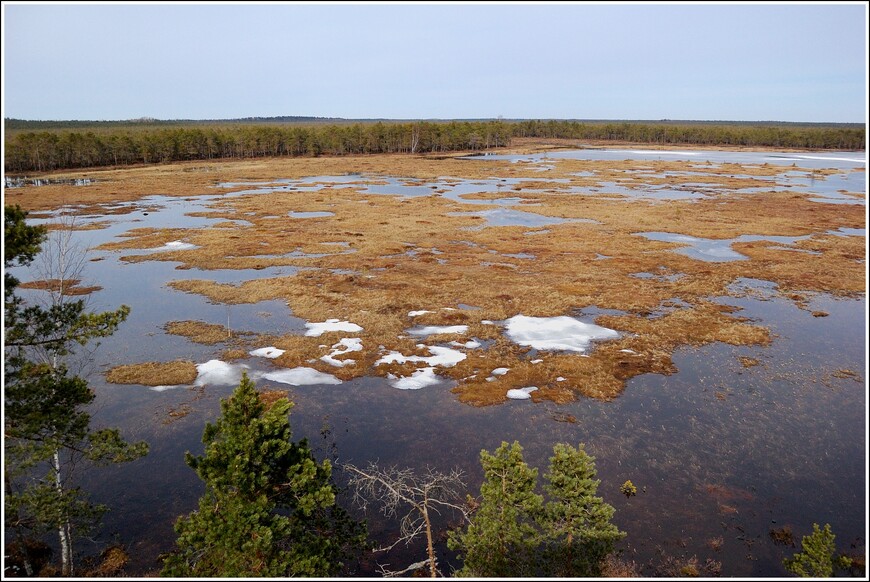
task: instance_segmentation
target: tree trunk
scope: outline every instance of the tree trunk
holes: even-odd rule
[[[72,545],[70,533],[70,524],[68,520],[64,520],[58,528],[59,538],[61,549],[62,571],[62,575],[70,577],[73,573],[72,550]],[[64,493],[61,472],[60,455],[59,448],[54,451],[54,462],[55,486],[60,496]]]
[[[430,575],[433,579],[437,577],[432,532],[430,519],[428,514],[427,501],[426,499],[422,505],[422,511],[425,522],[427,541],[427,550],[429,559]]]

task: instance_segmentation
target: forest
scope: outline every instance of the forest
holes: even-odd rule
[[[845,124],[715,124],[703,123],[583,122],[562,120],[486,121],[353,122],[343,123],[304,121],[264,121],[258,119],[215,122],[161,122],[154,120],[65,125],[60,122],[28,122],[5,119],[5,171],[9,173],[40,172],[77,168],[163,163],[192,160],[261,158],[280,156],[305,157],[390,153],[435,154],[469,150],[474,151],[510,146],[513,138],[538,138],[625,142],[666,145],[729,146],[853,150],[864,149],[866,136],[864,127]]]

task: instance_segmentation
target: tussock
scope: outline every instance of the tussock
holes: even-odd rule
[[[151,362],[118,366],[107,372],[106,382],[117,384],[137,384],[147,386],[168,386],[192,384],[197,376],[196,365],[190,361],[176,361],[167,363]]]
[[[420,156],[383,155],[353,157],[213,162],[209,172],[189,172],[190,163],[88,172],[96,183],[74,191],[78,201],[89,205],[133,199],[139,192],[185,196],[240,191],[248,186],[216,189],[215,183],[362,173],[361,183],[327,185],[317,192],[284,191],[219,199],[203,216],[218,219],[211,227],[192,229],[138,228],[102,250],[141,250],[182,239],[198,248],[125,256],[124,261],[177,260],[180,269],[261,269],[288,265],[297,268],[293,275],[260,278],[233,285],[180,277],[169,286],[225,304],[283,300],[294,315],[314,323],[337,317],[364,327],[359,334],[335,332],[314,339],[293,335],[244,338],[255,347],[270,345],[287,351],[273,363],[283,367],[309,366],[344,380],[365,375],[412,374],[418,365],[373,365],[386,351],[426,355],[416,344],[436,345],[473,338],[494,342],[485,348],[464,350],[470,357],[451,368],[435,368],[439,375],[454,381],[457,398],[474,406],[505,402],[507,389],[537,385],[532,401],[568,402],[579,395],[603,399],[616,398],[630,378],[646,373],[673,374],[676,370],[670,356],[677,347],[718,343],[767,346],[771,333],[711,299],[731,295],[730,286],[741,277],[775,282],[781,297],[802,297],[815,291],[850,297],[865,292],[866,253],[864,237],[826,235],[828,230],[865,227],[864,206],[813,202],[812,196],[789,191],[774,191],[775,177],[790,167],[724,164],[703,169],[697,161],[604,161],[548,160],[555,167],[544,175],[529,164]],[[531,178],[510,191],[486,192],[465,196],[480,202],[515,195],[525,200],[522,209],[546,216],[589,220],[537,228],[514,226],[468,230],[482,224],[480,217],[450,215],[495,207],[461,204],[434,194],[415,198],[365,194],[358,189],[389,175],[425,181],[447,176],[457,179]],[[485,325],[519,315],[542,317],[578,314],[578,310],[592,306],[625,313],[580,319],[619,331],[621,338],[598,343],[587,356],[540,351],[541,364],[532,364],[530,352],[505,339],[501,325]],[[680,244],[651,241],[634,234],[647,231],[667,232],[712,239],[730,239],[744,234],[810,237],[788,249],[769,241],[733,244],[748,260],[712,264],[673,252]],[[572,187],[600,187],[603,181],[636,188],[697,183],[706,193],[701,199],[660,201],[590,193],[570,193]],[[165,329],[203,343],[218,343],[227,335],[224,327],[198,322],[173,322]],[[32,209],[52,208],[72,187],[46,186],[30,199],[10,190],[8,201]],[[347,356],[357,362],[339,369],[320,360],[333,344],[346,337],[361,337],[363,350]],[[407,330],[415,326],[468,325],[466,334],[411,338]],[[316,219],[290,219],[290,211],[329,211],[335,215]],[[487,383],[486,374],[496,367],[510,367],[511,373]],[[411,319],[407,312],[426,309],[432,312]],[[549,145],[529,142],[528,148],[537,152]],[[817,180],[834,172],[815,170]],[[759,188],[751,194],[735,192],[742,188]],[[460,304],[477,306],[477,310],[457,309]],[[523,253],[535,259],[505,256]],[[246,220],[242,229],[233,220]]]

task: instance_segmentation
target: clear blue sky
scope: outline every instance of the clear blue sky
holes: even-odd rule
[[[492,118],[674,119],[866,122],[867,44],[867,8],[863,3],[744,5],[439,4],[435,5],[328,4],[60,5],[3,3],[3,116],[28,119],[218,118],[290,115],[356,118]]]

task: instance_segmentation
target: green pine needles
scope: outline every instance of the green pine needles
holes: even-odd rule
[[[835,536],[831,530],[831,526],[827,523],[822,530],[817,523],[813,523],[813,534],[802,537],[802,551],[791,558],[785,558],[782,563],[788,571],[800,577],[829,578],[833,576],[835,566],[842,568],[848,568],[851,562],[848,558],[842,557],[836,558]]]
[[[207,424],[203,436],[206,451],[200,458],[187,453],[187,462],[206,484],[206,491],[199,501],[199,509],[176,523],[178,551],[165,559],[163,574],[169,576],[217,576],[244,577],[331,576],[340,572],[346,559],[366,542],[365,525],[352,521],[336,503],[337,490],[331,479],[331,464],[326,460],[318,464],[306,440],[293,443],[288,414],[293,405],[284,397],[268,406],[261,401],[252,382],[245,375],[232,396],[221,403],[222,415],[215,424]]]
[[[524,463],[521,445],[504,443],[492,454],[482,450],[481,461],[485,473],[479,508],[464,531],[452,532],[448,542],[451,549],[459,551],[464,560],[464,566],[456,574],[460,576],[487,577],[554,576],[565,577],[599,577],[604,559],[614,551],[615,543],[626,535],[611,523],[615,509],[595,495],[600,481],[595,479],[594,458],[586,453],[582,444],[577,449],[565,444],[555,445],[544,489],[547,499],[536,493],[538,471]]]

